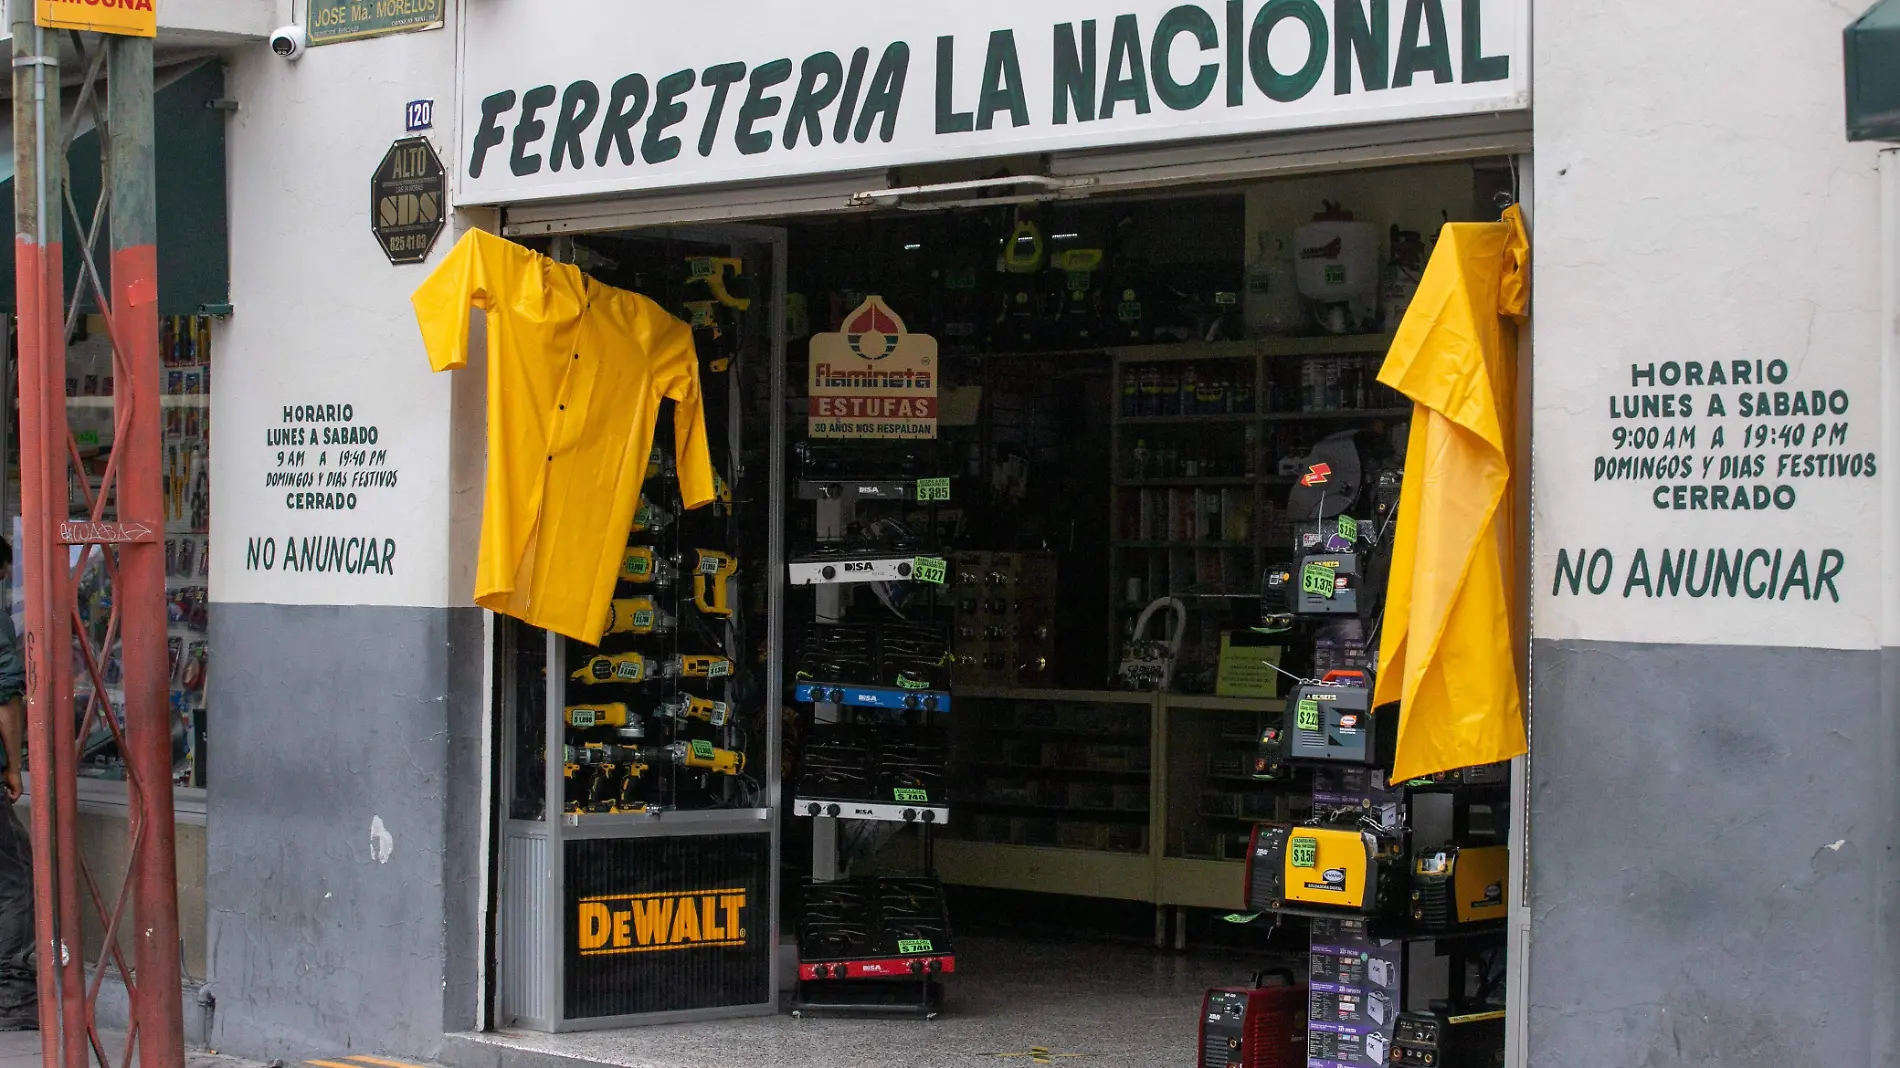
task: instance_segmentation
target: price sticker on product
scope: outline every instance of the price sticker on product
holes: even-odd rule
[[[689,742],[689,750],[693,758],[698,760],[709,761],[713,760],[715,755],[715,748],[711,741],[703,739],[694,739]]]
[[[1306,837],[1293,837],[1289,843],[1290,866],[1298,868],[1317,868],[1317,839]]]
[[[725,677],[731,674],[733,666],[730,660],[721,659],[710,664],[707,670],[707,678],[718,678]]]
[[[915,490],[915,499],[919,502],[950,501],[950,479],[946,477],[917,480]]]
[[[1302,567],[1301,588],[1303,593],[1315,595],[1329,599],[1335,595],[1336,581],[1334,569],[1318,564],[1309,563]]]
[[[1339,536],[1350,542],[1357,540],[1359,525],[1357,520],[1350,516],[1342,514],[1337,519],[1337,532]]]
[[[928,953],[933,951],[933,942],[928,939],[899,939],[898,944],[898,951],[902,954]]]
[[[917,581],[941,585],[945,583],[947,567],[946,561],[939,557],[918,557],[913,560],[912,567],[913,571],[912,578]]]
[[[902,803],[910,803],[927,804],[929,800],[928,793],[926,789],[895,787],[892,792],[895,801]]]
[[[1297,729],[1308,731],[1316,731],[1320,729],[1320,719],[1319,704],[1316,699],[1304,698],[1297,701],[1296,712],[1296,725]]]

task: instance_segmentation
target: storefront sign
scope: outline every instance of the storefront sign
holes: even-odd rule
[[[936,438],[937,432],[938,373],[936,340],[931,336],[907,333],[902,319],[879,297],[870,296],[845,319],[843,332],[814,334],[810,346],[808,435],[813,438]]]
[[[157,35],[156,0],[36,0],[35,25],[52,29],[67,29],[152,38]]]
[[[444,0],[310,0],[306,28],[309,43],[313,46],[394,33],[441,28],[444,23]]]
[[[426,137],[411,137],[395,142],[380,162],[372,182],[371,220],[373,233],[392,264],[411,264],[424,262],[445,224],[446,171]]]
[[[567,0],[556,15],[538,0],[495,0],[469,8],[459,200],[492,203],[978,157],[1109,146],[1523,108],[1528,105],[1527,0],[1212,0],[1175,4],[1146,0],[1066,2],[1057,6],[984,0],[937,7],[845,0],[822,9],[770,0],[735,0],[720,6],[628,5],[622,0]]]

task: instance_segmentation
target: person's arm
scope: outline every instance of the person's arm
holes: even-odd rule
[[[17,801],[22,789],[21,769],[23,757],[22,750],[22,741],[24,730],[24,706],[22,697],[16,696],[0,705],[0,745],[4,745],[5,768],[3,777],[5,794],[9,801]]]

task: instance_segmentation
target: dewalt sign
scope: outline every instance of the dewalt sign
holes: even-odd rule
[[[37,25],[51,29],[67,29],[152,38],[157,35],[156,0],[36,0],[35,19]]]
[[[602,896],[578,901],[577,949],[582,957],[742,946],[746,941],[745,916],[749,895],[743,887],[676,893],[656,893]]]

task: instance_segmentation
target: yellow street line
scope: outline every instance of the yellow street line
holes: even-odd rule
[[[410,1063],[367,1055],[350,1055],[347,1059],[353,1061],[380,1066],[380,1068],[423,1068],[423,1066]]]
[[[355,1066],[340,1062],[334,1061],[311,1059],[304,1063],[321,1068],[357,1068]]]

